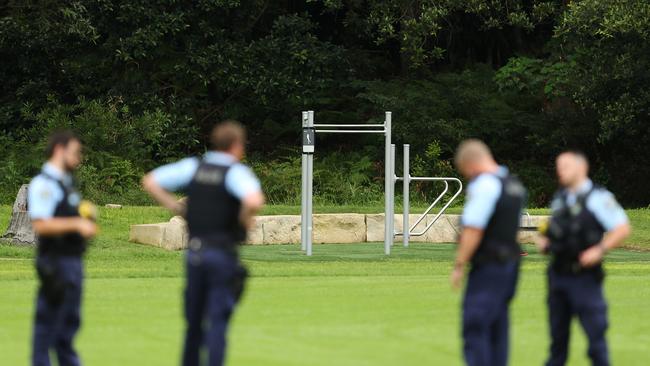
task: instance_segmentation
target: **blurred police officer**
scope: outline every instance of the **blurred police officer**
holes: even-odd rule
[[[493,158],[489,148],[480,140],[467,140],[460,144],[455,157],[455,163],[461,174],[470,180],[467,190],[467,198],[461,220],[462,229],[459,240],[459,245],[451,280],[454,287],[460,287],[467,264],[471,265],[468,276],[463,304],[463,320],[464,356],[467,365],[507,365],[508,354],[509,304],[515,293],[519,270],[520,248],[516,239],[522,210],[526,197],[526,190],[518,180],[509,174],[507,168],[498,165]]]
[[[162,205],[176,213],[185,215],[189,231],[189,248],[186,261],[187,280],[185,294],[185,314],[187,325],[182,364],[186,366],[200,365],[201,346],[206,345],[209,351],[209,366],[223,365],[226,345],[226,331],[231,314],[242,292],[246,273],[238,258],[238,244],[245,240],[247,230],[252,226],[254,214],[262,207],[264,200],[259,181],[250,169],[239,162],[244,157],[246,136],[244,128],[236,121],[226,121],[216,125],[211,134],[212,149],[201,158],[188,158],[156,169],[144,177],[143,184],[146,190]],[[180,202],[169,192],[182,190],[187,193],[187,206]]]
[[[604,277],[602,262],[604,254],[621,243],[630,234],[630,227],[626,214],[610,192],[594,184],[588,177],[589,165],[586,156],[579,152],[569,151],[559,155],[556,162],[558,179],[562,188],[556,194],[551,204],[552,215],[540,246],[542,251],[550,253],[552,257],[548,271],[548,299],[550,330],[552,340],[547,365],[551,366],[564,365],[567,360],[571,319],[577,315],[587,335],[589,343],[588,353],[593,365],[610,365],[605,335],[608,326],[607,307],[603,294],[602,284]]]
[[[81,201],[81,197],[74,185],[72,173],[80,164],[82,143],[71,131],[56,132],[50,137],[47,149],[48,160],[40,173],[31,182],[28,189],[28,208],[34,229],[38,237],[36,267],[40,282],[37,298],[33,340],[32,365],[50,365],[49,353],[50,349],[55,349],[59,365],[64,366],[80,365],[80,361],[73,345],[74,338],[80,326],[80,311],[82,291],[83,271],[81,257],[86,248],[86,240],[96,234],[97,226],[90,220],[80,217],[78,207]]]

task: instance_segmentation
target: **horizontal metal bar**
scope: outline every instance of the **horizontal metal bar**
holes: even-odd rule
[[[314,132],[319,133],[377,133],[377,134],[381,133],[382,134],[386,132],[383,130],[317,130]]]
[[[385,127],[384,124],[314,124],[314,127],[321,127],[348,128],[364,128],[369,127],[367,128],[374,127],[372,128],[381,127]]]
[[[417,237],[422,236],[426,233],[409,233],[409,237]],[[405,234],[402,232],[396,232],[395,235],[398,236],[402,236]]]
[[[456,178],[448,178],[428,177],[410,177],[408,178],[412,181],[452,181],[460,183],[460,180]],[[403,181],[404,179],[405,178],[401,177],[396,176],[395,179],[397,181]]]
[[[426,234],[425,232],[415,233],[410,232],[409,235],[411,237],[417,237],[422,236]],[[403,236],[404,234],[404,232],[395,232],[395,236]]]
[[[421,236],[425,235],[425,233],[409,233],[409,236]],[[395,232],[395,236],[403,236],[404,234],[404,232]]]
[[[411,177],[411,180],[422,181],[454,181],[460,183],[460,181],[458,178],[450,177]]]

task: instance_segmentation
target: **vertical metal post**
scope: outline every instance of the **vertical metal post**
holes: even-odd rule
[[[307,204],[307,243],[306,248],[307,252],[307,256],[312,256],[313,234],[313,153],[307,156],[307,173],[308,178],[307,183]],[[308,111],[308,127],[313,129],[314,125],[314,111]]]
[[[403,231],[403,243],[404,247],[409,247],[410,226],[409,222],[410,204],[409,200],[410,190],[409,183],[410,185],[410,144],[404,144],[403,147]]]
[[[301,211],[301,250],[305,251],[307,243],[307,180],[307,154],[302,154],[302,188]]]
[[[390,185],[391,189],[390,210],[390,232],[391,234],[390,239],[390,243],[392,247],[394,245],[395,231],[395,186],[396,181],[395,168],[395,152],[396,148],[395,144],[391,144],[391,160],[390,158],[391,164],[390,163],[391,171],[391,176]]]
[[[301,250],[305,251],[307,243],[307,177],[307,159],[308,154],[304,151],[303,147],[301,167],[301,184],[302,182],[301,191]],[[308,123],[308,112],[304,111],[302,113],[302,125],[303,129],[307,127]]]
[[[386,112],[384,125],[385,133],[385,225],[384,244],[385,254],[389,256],[391,249],[391,241],[393,234],[391,231],[390,224],[393,220],[390,216],[390,206],[391,194],[390,183],[392,179],[391,172],[391,158],[390,154],[391,142],[391,128],[392,112]]]

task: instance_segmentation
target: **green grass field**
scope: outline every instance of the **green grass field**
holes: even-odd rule
[[[313,258],[305,257],[296,245],[244,247],[242,254],[252,273],[247,294],[233,321],[230,333],[229,365],[461,365],[459,327],[461,294],[450,289],[448,279],[454,247],[450,244],[436,245],[418,244],[406,249],[397,246],[390,257],[384,256],[381,244],[335,245],[315,245]],[[182,253],[165,251],[127,242],[128,224],[165,221],[170,216],[161,209],[144,207],[102,211],[100,222],[103,231],[88,252],[86,263],[87,278],[84,301],[84,325],[77,342],[80,353],[87,365],[178,365],[183,330],[181,292],[183,285]],[[606,290],[609,299],[611,328],[608,334],[614,365],[646,365],[650,363],[650,251],[617,250],[608,256]],[[0,365],[27,365],[35,287],[31,249],[0,245]],[[511,365],[540,365],[545,357],[548,344],[545,306],[544,259],[536,254],[525,258],[517,295],[512,308]],[[581,330],[575,326],[570,365],[587,365],[585,340]],[[647,210],[630,213],[634,226],[647,231]],[[638,238],[628,244],[647,249],[650,239],[637,233]],[[0,207],[0,228],[6,228],[9,208]]]

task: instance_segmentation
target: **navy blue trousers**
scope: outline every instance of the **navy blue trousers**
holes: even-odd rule
[[[610,365],[605,334],[608,327],[607,310],[607,305],[603,295],[602,280],[596,276],[587,273],[579,274],[559,274],[549,268],[548,275],[548,296],[549,320],[551,337],[550,356],[546,364],[548,366],[556,366],[565,365],[567,359],[570,336],[570,327],[573,316],[577,315],[586,334],[589,342],[588,355],[594,366]]]
[[[228,324],[236,302],[231,286],[232,280],[239,265],[238,258],[221,250],[208,248],[196,250],[188,250],[186,262],[187,279],[185,293],[185,303],[186,335],[182,362],[182,366],[199,366],[202,362],[202,351],[205,347],[208,351],[208,365],[213,366],[223,365],[225,359],[226,335]]]
[[[77,366],[81,364],[73,345],[74,338],[80,326],[80,311],[82,291],[83,273],[82,261],[80,257],[42,255],[37,257],[36,264],[40,279],[40,283],[36,303],[36,312],[33,333],[32,366],[50,366],[49,350],[54,349],[60,366]]]
[[[515,293],[519,269],[519,260],[506,263],[490,263],[473,266],[469,273],[463,303],[463,321],[464,355],[466,364],[470,366],[499,366],[506,365],[508,360],[509,336],[509,304]]]

